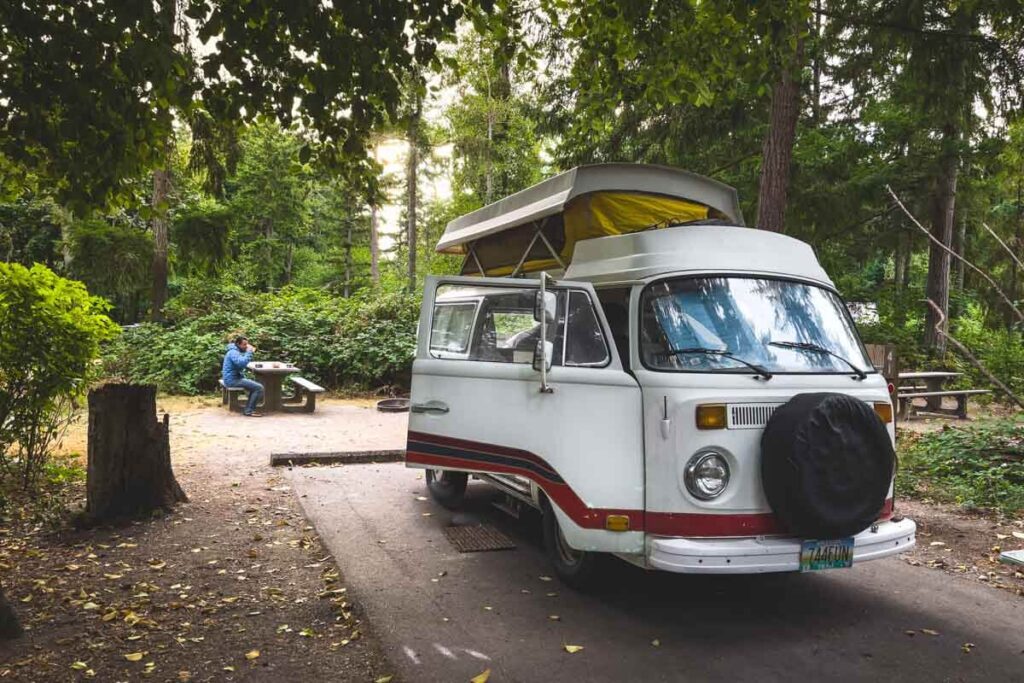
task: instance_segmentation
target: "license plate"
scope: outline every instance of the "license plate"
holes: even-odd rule
[[[841,539],[829,540],[806,540],[802,542],[800,557],[800,572],[845,568],[849,568],[853,565],[854,539],[850,537]]]

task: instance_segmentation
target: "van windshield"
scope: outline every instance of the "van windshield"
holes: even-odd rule
[[[688,277],[655,282],[644,290],[641,302],[641,357],[645,366],[657,370],[688,372],[752,372],[748,366],[724,355],[679,352],[686,349],[710,349],[722,351],[774,373],[850,373],[852,365],[869,372],[874,371],[842,301],[832,292],[824,288],[788,280],[746,277]]]

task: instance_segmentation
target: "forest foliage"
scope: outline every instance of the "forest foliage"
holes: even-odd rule
[[[235,8],[207,0],[156,2],[133,15],[113,6],[87,17],[70,6],[28,2],[1,10],[9,36],[0,59],[0,93],[9,104],[0,118],[0,256],[13,263],[43,263],[112,303],[111,316],[131,328],[106,352],[106,367],[121,377],[156,381],[168,391],[209,391],[227,335],[244,329],[265,352],[288,358],[329,386],[401,384],[407,375],[419,283],[426,274],[458,271],[460,259],[431,251],[448,221],[578,163],[617,161],[668,164],[701,173],[737,186],[748,224],[784,232],[811,243],[844,297],[878,312],[859,324],[865,341],[898,344],[903,367],[963,369],[965,384],[987,386],[987,378],[943,341],[925,298],[947,309],[947,329],[1015,391],[1024,392],[1024,332],[1020,321],[988,282],[935,247],[892,202],[890,187],[931,234],[989,274],[1011,301],[1024,300],[1024,122],[1021,118],[1024,20],[1014,3],[935,0],[771,0],[762,3],[602,2],[583,0],[347,3],[344,8],[315,3],[300,12],[272,0]],[[385,173],[375,151],[395,138],[412,143],[399,172]],[[31,95],[45,76],[56,96],[43,107]],[[74,78],[96,91],[87,114]],[[213,51],[194,48],[212,36],[226,36]],[[439,179],[452,190],[439,197],[425,191]],[[402,207],[399,219],[382,219],[388,205]],[[32,61],[51,65],[49,72],[23,68]],[[107,65],[89,60],[99,52],[113,56]],[[143,73],[162,74],[147,89]]]

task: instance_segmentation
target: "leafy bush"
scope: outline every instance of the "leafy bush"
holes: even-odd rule
[[[900,470],[896,487],[902,492],[912,494],[926,494],[930,497],[957,503],[969,508],[992,508],[1013,514],[1024,510],[1024,416],[1019,415],[1013,418],[994,419],[965,426],[946,425],[942,430],[918,436],[902,434]]]
[[[987,327],[985,311],[981,305],[974,303],[967,305],[963,314],[954,321],[954,336],[971,350],[974,355],[998,378],[1006,384],[1019,396],[1024,395],[1024,333],[1020,329],[1011,331],[1004,328]],[[957,368],[967,374],[969,378],[968,382],[974,386],[988,386],[991,382],[968,361],[961,359],[957,363]]]
[[[389,385],[407,386],[414,352],[419,306],[419,298],[403,293],[366,293],[346,300],[317,289],[290,287],[273,294],[249,293],[233,285],[208,281],[194,281],[166,308],[174,325],[168,328],[148,323],[128,329],[123,336],[109,345],[104,353],[105,372],[128,381],[154,383],[167,392],[189,394],[208,392],[216,387],[227,342],[238,333],[246,334],[259,350],[259,357],[292,362],[308,377],[333,389],[349,386],[368,388]]]
[[[52,445],[61,437],[70,417],[73,404],[84,392],[102,341],[115,337],[119,328],[105,315],[110,306],[102,299],[90,295],[81,283],[61,278],[39,263],[30,269],[17,264],[0,263],[0,374],[0,468],[5,476],[17,476],[23,488],[31,488],[45,465]]]

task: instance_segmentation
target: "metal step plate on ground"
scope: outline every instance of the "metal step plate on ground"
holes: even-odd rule
[[[445,527],[445,535],[458,552],[477,552],[515,549],[515,545],[506,535],[490,525],[465,525],[463,526],[451,526]]]

